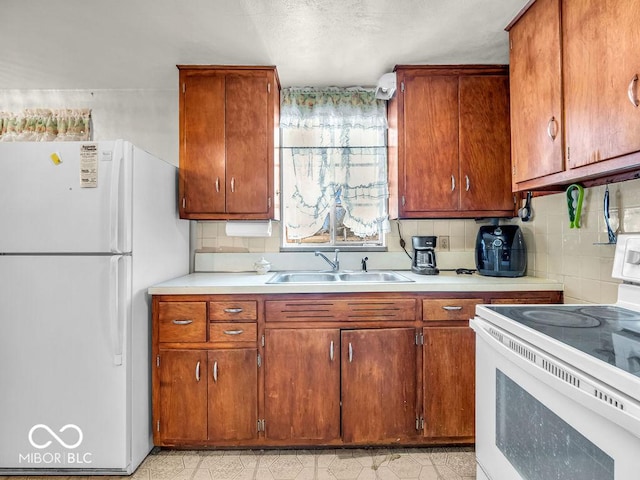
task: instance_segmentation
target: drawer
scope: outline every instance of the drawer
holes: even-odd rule
[[[256,342],[257,338],[257,323],[251,323],[231,322],[227,323],[219,322],[217,323],[211,323],[209,328],[210,334],[210,342],[216,343],[229,342]]]
[[[452,298],[450,299],[423,299],[423,321],[430,321],[455,320],[469,320],[475,316],[475,306],[484,302],[482,298],[466,299]]]
[[[159,342],[206,342],[206,330],[207,326],[206,315],[206,302],[159,302],[159,310],[158,317],[159,325],[158,332]]]
[[[257,301],[214,301],[209,303],[209,321],[238,321],[257,320]]]

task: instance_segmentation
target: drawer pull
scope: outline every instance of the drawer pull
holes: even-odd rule
[[[224,311],[226,313],[230,313],[234,314],[236,313],[240,313],[244,310],[242,308],[238,307],[234,308],[225,308]]]
[[[334,343],[332,340],[330,343],[330,360],[333,361],[334,359]]]
[[[639,102],[637,94],[638,75],[637,74],[632,78],[627,91],[629,100],[633,104],[634,108],[639,106]]]
[[[195,373],[195,377],[198,383],[200,380],[200,361],[198,361],[196,365]]]
[[[462,310],[463,307],[461,306],[442,306],[443,309],[447,311],[458,311]]]
[[[554,116],[552,116],[547,125],[547,134],[549,138],[553,141],[554,141],[557,135],[557,133],[556,120]]]
[[[188,319],[180,320],[174,319],[172,322],[173,324],[178,325],[188,325],[194,322],[193,321],[193,320]]]
[[[227,335],[239,335],[243,333],[245,331],[242,329],[238,329],[234,330],[224,330],[223,333]]]
[[[216,382],[217,384],[218,374],[218,365],[217,361],[215,361],[213,367],[213,376],[214,382]]]
[[[348,359],[350,363],[353,361],[353,350],[352,345],[349,341],[348,348]]]

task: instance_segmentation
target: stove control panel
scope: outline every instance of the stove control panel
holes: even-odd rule
[[[618,236],[614,258],[612,277],[620,279],[627,282],[636,283],[640,284],[640,234],[622,234]]]

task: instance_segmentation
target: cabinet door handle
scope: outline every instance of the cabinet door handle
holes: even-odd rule
[[[231,313],[233,314],[240,313],[244,310],[242,308],[238,307],[234,308],[225,308],[224,311],[226,313]]]
[[[215,186],[217,194],[218,193],[220,192],[220,181],[219,177],[216,177]]]
[[[353,350],[352,345],[349,341],[348,348],[348,359],[350,363],[353,361]]]
[[[470,187],[470,181],[468,175],[465,175],[466,184],[465,191],[469,191]]]
[[[557,131],[556,120],[554,116],[552,116],[548,122],[547,129],[547,133],[549,138],[553,141],[554,141],[557,135]]]
[[[188,325],[194,322],[190,319],[174,319],[172,322],[173,324],[178,325]]]
[[[218,365],[217,361],[215,361],[213,367],[213,379],[215,383],[217,383],[218,375]]]
[[[330,343],[330,360],[333,361],[334,359],[334,343],[332,340]]]
[[[461,306],[442,306],[443,309],[447,311],[457,311],[462,310],[463,307]]]
[[[635,107],[639,107],[639,102],[637,94],[638,75],[636,74],[631,80],[631,81],[628,88],[628,97],[630,101]]]
[[[454,175],[451,175],[451,191],[453,192],[455,189],[455,179]]]
[[[243,333],[243,329],[237,329],[235,330],[224,330],[223,333],[227,335],[239,335]]]
[[[195,374],[196,381],[199,382],[200,380],[200,361],[198,361],[196,365]]]
[[[235,191],[235,178],[233,177],[232,176],[230,184],[231,186],[231,192],[234,193]]]

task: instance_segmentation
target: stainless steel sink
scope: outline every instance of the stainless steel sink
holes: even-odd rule
[[[354,272],[308,272],[281,272],[274,274],[272,278],[265,283],[271,284],[296,283],[312,284],[344,282],[351,283],[390,283],[413,282],[413,281],[396,272],[390,271]]]

